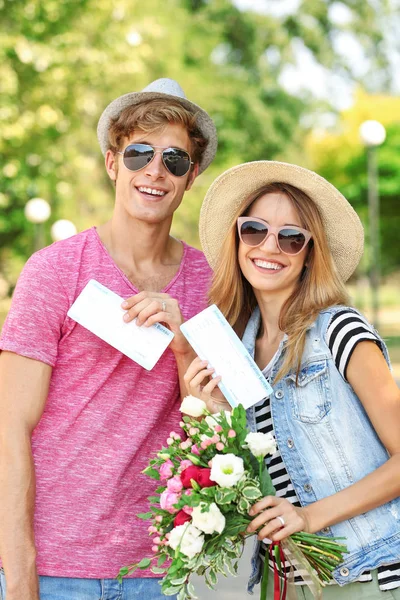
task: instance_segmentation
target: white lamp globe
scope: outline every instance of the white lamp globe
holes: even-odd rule
[[[51,227],[51,236],[54,241],[58,241],[69,238],[77,233],[76,227],[74,223],[66,219],[62,219],[55,222]]]
[[[49,203],[45,200],[41,198],[32,198],[26,203],[24,211],[25,216],[27,220],[33,223],[38,224],[43,223],[48,220],[51,214],[51,209]]]
[[[367,120],[360,125],[359,132],[361,139],[365,146],[370,147],[380,146],[384,142],[386,138],[386,131],[383,125],[379,122],[375,120]]]

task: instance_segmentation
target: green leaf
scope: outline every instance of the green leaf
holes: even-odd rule
[[[117,578],[120,580],[129,573],[129,567],[124,567],[122,568],[121,568],[118,574]]]
[[[237,495],[236,491],[228,488],[221,488],[217,487],[215,493],[215,500],[217,504],[229,504],[234,501]]]
[[[142,471],[142,473],[156,480],[160,480],[160,476],[159,472],[155,469],[151,467],[148,467]]]
[[[167,596],[170,596],[178,594],[180,591],[180,587],[171,585],[171,586],[168,587],[164,589],[164,587],[162,590],[163,594]]]
[[[157,566],[160,567],[168,560],[168,556],[167,554],[164,554],[160,555],[157,562]]]
[[[147,558],[143,558],[138,564],[137,567],[140,569],[145,569],[149,567],[151,563],[151,559]]]
[[[175,579],[171,580],[171,584],[175,586],[179,586],[185,583],[187,579],[187,574],[185,574],[185,575],[177,579]]]
[[[249,486],[247,486],[242,489],[242,493],[246,498],[250,500],[254,500],[258,499],[262,497],[262,495],[257,487]]]
[[[180,590],[179,594],[178,592],[177,600],[186,600],[187,597],[186,586],[183,586]]]
[[[249,501],[244,497],[242,496],[239,501],[238,505],[238,509],[242,514],[247,515],[251,505]]]
[[[233,567],[232,560],[230,559],[226,559],[225,562],[225,566],[227,570],[232,576],[236,576],[237,574],[234,569]]]
[[[145,513],[139,513],[136,515],[139,519],[146,520],[150,519],[152,516],[152,512],[149,512]]]
[[[208,573],[208,579],[211,585],[211,587],[215,586],[217,582],[217,576],[214,570],[212,569],[210,569]]]
[[[262,473],[260,479],[260,487],[262,495],[262,496],[275,495],[276,493],[275,489],[272,483],[272,480],[266,468],[262,470]]]
[[[160,499],[160,496],[151,496],[147,498],[150,503],[154,503],[158,504]]]
[[[156,574],[162,574],[166,572],[167,568],[162,568],[154,566],[151,569],[152,572]]]
[[[187,594],[194,600],[198,600],[198,598],[196,595],[194,586],[190,581],[187,586]]]

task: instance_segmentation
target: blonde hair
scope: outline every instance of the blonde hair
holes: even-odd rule
[[[197,125],[196,114],[192,113],[176,100],[157,98],[150,100],[145,100],[135,105],[129,106],[122,111],[119,116],[112,120],[108,132],[109,148],[114,154],[122,149],[122,145],[125,139],[130,137],[137,129],[146,133],[151,133],[162,130],[167,124],[179,124],[186,128],[191,144],[191,158],[194,163],[198,163],[201,159],[206,148],[208,142],[199,129]]]
[[[233,216],[232,224],[224,239],[209,294],[209,301],[216,304],[238,334],[242,335],[247,322],[257,303],[252,287],[242,274],[238,261],[238,249],[239,239],[236,222],[239,216],[246,215],[251,205],[258,199],[266,194],[280,192],[286,195],[298,213],[302,227],[312,232],[312,239],[309,243],[305,269],[295,289],[282,307],[279,319],[279,327],[288,337],[285,347],[284,361],[274,381],[278,381],[294,368],[299,375],[307,330],[316,319],[320,311],[333,305],[348,304],[348,297],[344,284],[337,273],[329,247],[320,213],[317,206],[304,192],[289,184],[277,182],[263,186],[243,201]]]

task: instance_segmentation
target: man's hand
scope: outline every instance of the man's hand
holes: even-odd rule
[[[167,294],[161,293],[143,291],[129,298],[122,303],[122,308],[127,311],[124,317],[125,322],[129,322],[137,318],[136,325],[148,327],[156,323],[161,323],[167,326],[174,334],[174,338],[169,346],[175,355],[182,354],[190,354],[192,350],[189,344],[180,329],[180,325],[184,322],[178,301]]]

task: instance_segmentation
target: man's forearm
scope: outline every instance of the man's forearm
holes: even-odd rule
[[[35,474],[29,432],[0,431],[0,487],[1,491],[0,514],[0,555],[2,560],[7,586],[7,600],[39,600],[38,579],[36,569],[36,555],[34,537],[33,519],[35,499]]]

